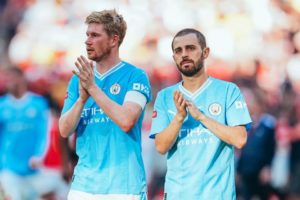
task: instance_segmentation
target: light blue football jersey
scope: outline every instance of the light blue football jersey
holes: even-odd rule
[[[75,169],[74,176],[71,188],[75,190],[96,194],[140,194],[146,191],[146,184],[145,173],[141,150],[141,128],[144,115],[144,110],[133,128],[127,133],[121,130],[119,126],[112,121],[96,103],[92,97],[89,97],[82,112],[80,121],[76,131],[77,136],[76,145],[76,152],[79,157],[78,163]],[[135,91],[139,92],[145,96],[148,103],[151,99],[151,90],[148,77],[144,71],[128,63],[122,61],[103,75],[99,74],[95,69],[95,81],[97,85],[107,96],[118,104],[122,105],[127,91]],[[63,113],[70,109],[77,99],[79,95],[79,80],[77,76],[73,76],[69,83],[68,94],[64,104]]]
[[[21,175],[29,175],[37,172],[29,166],[29,161],[32,156],[43,156],[46,150],[47,140],[49,114],[49,107],[46,99],[38,95],[28,92],[21,99],[17,99],[8,93],[0,98],[0,150],[0,162],[3,170],[8,170]]]
[[[176,142],[167,154],[167,171],[165,183],[165,195],[167,200],[181,200],[185,199],[192,200],[197,200],[201,199],[206,200],[227,200],[236,199],[234,172],[234,147],[222,141],[211,132],[201,123],[188,114],[185,119]],[[174,91],[178,90],[183,93],[185,98],[192,101],[205,115],[221,123],[229,126],[244,125],[249,125],[251,121],[247,107],[241,92],[235,84],[209,77],[205,83],[195,92],[191,93],[182,86],[182,82],[162,90],[158,94],[155,102],[153,119],[151,128],[150,137],[154,138],[156,134],[164,130],[170,123],[173,119],[177,111],[173,99],[173,95]]]

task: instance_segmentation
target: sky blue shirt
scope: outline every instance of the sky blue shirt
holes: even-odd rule
[[[77,135],[76,146],[76,152],[79,157],[78,163],[75,169],[72,185],[72,189],[95,194],[140,194],[146,191],[146,184],[145,173],[141,151],[141,129],[144,112],[144,110],[132,129],[127,133],[121,130],[119,126],[112,121],[96,103],[92,97],[89,97],[82,112],[80,121],[76,130]],[[139,92],[145,96],[148,103],[151,99],[151,90],[148,78],[144,71],[126,62],[121,62],[101,76],[95,69],[95,81],[98,87],[112,100],[121,105],[123,104],[124,98],[128,91],[135,91]],[[69,83],[67,98],[65,100],[64,107],[62,113],[64,113],[72,107],[79,95],[79,80],[77,76],[73,76]]]
[[[38,157],[43,156],[46,150],[47,142],[48,125],[49,115],[49,108],[46,99],[38,95],[28,92],[21,99],[17,99],[8,93],[0,98],[0,162],[3,170],[8,170],[20,175],[29,175],[37,172],[29,166],[29,161],[32,156],[36,156]]]
[[[167,171],[165,185],[166,198],[172,200],[183,200],[181,199],[196,200],[202,199],[205,200],[223,200],[236,199],[234,173],[234,147],[222,141],[212,133],[201,123],[188,114],[185,119],[176,142],[167,154]],[[177,111],[173,99],[173,95],[174,91],[178,90],[183,93],[185,98],[192,101],[205,115],[225,125],[231,126],[244,125],[249,125],[251,121],[247,107],[241,92],[235,84],[209,77],[205,83],[195,92],[191,93],[182,86],[182,82],[162,90],[158,94],[155,102],[153,118],[150,137],[154,138],[156,134],[164,130],[170,123],[173,119]]]

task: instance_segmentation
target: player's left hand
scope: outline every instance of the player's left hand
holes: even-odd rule
[[[95,86],[94,73],[93,65],[92,61],[88,61],[88,59],[81,55],[82,56],[78,57],[76,63],[75,61],[76,68],[77,66],[78,71],[73,70],[73,73],[77,75],[80,79],[81,86],[86,90],[88,91],[91,87]]]
[[[188,100],[186,100],[187,109],[190,114],[194,119],[198,120],[198,121],[202,119],[204,115],[195,105],[194,103]]]

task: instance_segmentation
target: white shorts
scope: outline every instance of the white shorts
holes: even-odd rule
[[[145,193],[141,195],[123,194],[92,194],[75,190],[70,190],[68,197],[68,200],[147,200],[146,193]]]
[[[39,172],[35,174],[28,176],[21,176],[16,174],[9,171],[2,171],[0,174],[0,182],[3,188],[6,195],[10,197],[14,200],[23,200],[27,199],[32,200],[38,198],[40,195],[50,193],[48,192],[53,192],[57,195],[59,199],[66,199],[67,193],[69,188],[67,184],[62,179],[59,171],[55,170],[50,170],[46,169],[45,171],[44,169]]]

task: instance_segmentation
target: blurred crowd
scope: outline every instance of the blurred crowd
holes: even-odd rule
[[[61,174],[67,184],[71,181],[72,167],[76,161],[74,150],[74,137],[64,140],[58,135],[57,122],[64,99],[67,85],[76,57],[81,54],[85,55],[84,43],[85,33],[84,18],[90,11],[115,8],[122,14],[128,23],[128,30],[120,52],[122,58],[146,70],[149,76],[155,97],[158,90],[180,80],[180,76],[172,60],[171,39],[180,28],[192,27],[200,30],[206,35],[211,54],[206,64],[208,72],[212,76],[234,82],[241,87],[253,119],[253,126],[249,133],[247,146],[236,153],[236,178],[238,199],[300,199],[300,0],[209,0],[176,0],[115,0],[107,1],[91,0],[87,1],[77,0],[0,0],[0,94],[4,95],[7,91],[7,85],[9,78],[6,73],[6,69],[11,66],[17,66],[23,71],[28,83],[28,89],[44,97],[48,101],[51,121],[48,142],[54,146],[48,145],[48,154],[43,161],[42,168],[56,168]],[[148,138],[153,104],[148,105],[143,127],[143,152],[149,186],[149,200],[161,199],[165,172],[165,158],[156,153],[153,142]],[[55,199],[55,195],[44,199]]]

